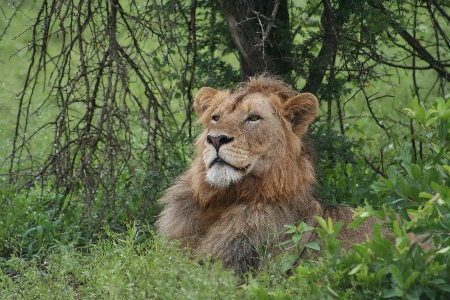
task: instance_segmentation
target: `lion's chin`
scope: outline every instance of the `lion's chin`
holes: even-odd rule
[[[242,171],[238,170],[226,165],[222,164],[215,164],[209,168],[206,173],[206,181],[214,187],[221,188],[226,188],[233,184],[234,184],[240,181],[244,175]]]

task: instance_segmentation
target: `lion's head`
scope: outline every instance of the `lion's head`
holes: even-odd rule
[[[200,198],[207,202],[214,199],[216,195],[226,193],[236,200],[243,198],[250,200],[256,196],[260,200],[278,201],[279,197],[292,197],[292,193],[307,189],[314,180],[313,166],[309,156],[305,150],[304,137],[308,126],[316,116],[319,103],[313,94],[298,94],[287,84],[269,77],[261,76],[249,80],[233,92],[221,91],[207,87],[200,89],[195,98],[194,108],[204,129],[197,143],[198,157],[194,163],[195,177],[194,192],[201,193]]]

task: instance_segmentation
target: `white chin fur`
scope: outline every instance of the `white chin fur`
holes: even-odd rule
[[[222,165],[213,165],[206,173],[206,181],[210,184],[215,187],[221,188],[225,188],[241,180],[242,176],[241,172],[234,169],[230,167]]]

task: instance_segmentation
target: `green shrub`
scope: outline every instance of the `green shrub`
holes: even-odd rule
[[[423,143],[422,157],[415,159],[412,151],[404,147],[397,151],[385,177],[380,177],[371,186],[375,195],[388,198],[388,203],[377,211],[366,200],[366,207],[357,209],[355,213],[356,220],[350,225],[355,228],[371,215],[385,220],[386,216],[391,220],[384,224],[390,231],[395,241],[395,245],[381,234],[381,225],[373,224],[374,239],[361,244],[356,244],[353,250],[346,253],[339,248],[340,242],[336,238],[341,226],[340,222],[334,223],[318,218],[320,227],[315,229],[321,237],[320,243],[322,256],[314,260],[294,262],[295,253],[285,253],[279,260],[280,270],[286,270],[290,267],[294,268],[290,276],[263,276],[250,279],[244,290],[257,299],[293,299],[297,298],[316,299],[330,298],[347,299],[396,299],[448,299],[450,295],[450,273],[448,267],[450,263],[450,162],[450,101],[446,102],[441,98],[427,109],[414,104],[412,109],[405,109],[414,122],[416,135],[411,137]],[[409,242],[407,231],[430,236],[436,248],[425,252],[419,244]],[[294,243],[299,241],[298,237],[311,228],[302,225],[289,228]],[[404,218],[401,227],[396,219],[394,207]],[[303,246],[297,244],[297,251],[302,250]]]

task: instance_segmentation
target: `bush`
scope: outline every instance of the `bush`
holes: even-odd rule
[[[251,278],[245,288],[248,293],[257,299],[291,299],[300,297],[310,299],[326,298],[353,299],[374,299],[391,298],[414,299],[448,299],[450,295],[450,274],[448,267],[450,260],[450,168],[449,164],[450,154],[449,148],[450,134],[450,101],[446,102],[441,98],[427,109],[414,104],[412,109],[405,110],[414,121],[417,129],[415,136],[411,137],[423,143],[422,157],[417,158],[415,162],[413,152],[401,148],[394,157],[386,177],[381,176],[371,185],[373,192],[381,197],[388,196],[389,202],[378,211],[366,202],[366,208],[359,208],[355,211],[356,219],[351,225],[356,228],[368,217],[375,216],[384,220],[388,216],[391,221],[384,224],[390,231],[395,240],[395,245],[381,234],[381,225],[373,224],[375,238],[362,244],[356,244],[353,250],[346,253],[339,247],[341,242],[336,239],[341,227],[341,222],[334,223],[318,218],[320,227],[315,229],[320,235],[321,256],[317,260],[292,262],[295,254],[286,253],[279,260],[280,269],[285,270],[293,266],[292,276],[262,276],[255,279]],[[410,244],[407,231],[431,237],[436,247],[426,252],[416,243]],[[295,245],[300,239],[303,232],[312,229],[300,224],[300,226],[287,228]],[[395,217],[394,207],[405,219],[400,227]],[[304,246],[297,244],[297,250],[302,250]]]

